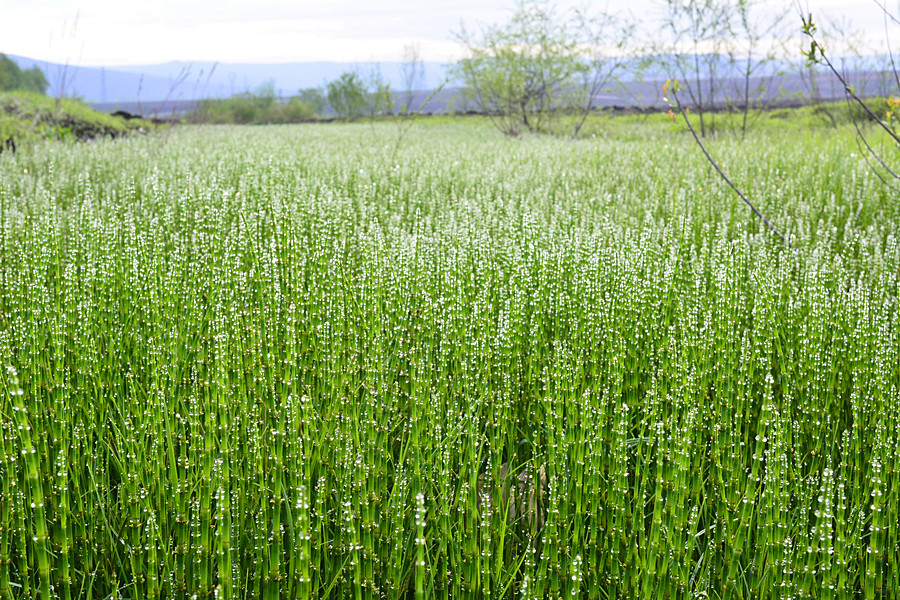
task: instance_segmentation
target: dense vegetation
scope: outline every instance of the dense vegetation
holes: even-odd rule
[[[199,100],[195,109],[187,117],[188,122],[195,123],[228,124],[281,124],[306,122],[315,120],[323,114],[325,99],[318,89],[301,90],[300,94],[283,103],[278,96],[273,83],[268,82],[255,91],[234,95],[228,98]]]
[[[26,146],[43,140],[64,141],[84,141],[123,136],[135,132],[146,132],[154,128],[152,122],[142,119],[129,120],[93,110],[81,101],[69,98],[52,98],[32,92],[0,93],[0,152]]]
[[[187,121],[196,124],[276,124],[303,123],[326,118],[357,120],[365,117],[374,118],[397,114],[408,115],[411,111],[411,92],[407,92],[405,104],[402,97],[392,92],[389,84],[376,73],[364,77],[355,71],[348,71],[322,88],[305,88],[286,100],[279,97],[272,81],[265,83],[255,91],[249,91],[226,98],[200,100],[195,108],[187,116]]]
[[[45,94],[49,84],[44,73],[39,67],[35,66],[29,69],[22,70],[14,61],[4,54],[0,52],[0,92],[19,91],[31,92],[38,94]]]
[[[391,124],[252,128],[180,128],[160,145],[127,138],[86,145],[46,145],[0,159],[0,360],[6,367],[0,404],[0,597],[180,598],[184,597],[649,598],[879,598],[900,596],[900,508],[899,206],[856,154],[851,129],[821,133],[787,125],[744,142],[715,140],[715,155],[795,245],[786,248],[715,180],[689,139],[657,123],[595,125],[593,139],[503,138],[483,122],[434,121],[414,128],[398,148]]]

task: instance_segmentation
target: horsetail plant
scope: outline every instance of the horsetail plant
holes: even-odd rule
[[[608,122],[610,135],[584,140],[504,139],[474,121],[421,123],[386,165],[382,149],[360,146],[358,124],[175,129],[151,165],[134,139],[51,146],[0,158],[0,362],[18,367],[6,373],[0,405],[0,598],[441,598],[881,598],[899,596],[900,348],[900,209],[842,147],[855,131],[792,133],[787,125],[745,141],[707,140],[765,215],[797,236],[789,251],[746,214],[744,203],[706,185],[708,167],[688,139],[650,118],[642,126]]]

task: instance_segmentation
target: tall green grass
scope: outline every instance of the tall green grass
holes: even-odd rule
[[[792,250],[781,245],[715,180],[686,137],[670,134],[589,140],[505,139],[478,125],[443,123],[417,127],[394,154],[390,126],[370,125],[178,129],[162,146],[135,139],[0,155],[0,363],[7,365],[0,402],[0,598],[521,598],[886,598],[899,596],[900,257],[898,204],[852,154],[852,132],[826,136],[771,133],[744,143],[717,141],[715,153],[771,220],[797,240]]]

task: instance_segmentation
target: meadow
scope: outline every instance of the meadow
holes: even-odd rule
[[[787,248],[719,181],[687,135],[659,122],[600,124],[589,139],[504,138],[480,121],[435,120],[417,123],[398,145],[393,124],[180,128],[139,138],[51,145],[0,155],[0,589],[0,598],[593,598],[900,598],[900,239],[900,204],[860,158],[852,131],[782,127],[710,141],[711,150],[767,217],[794,242]]]

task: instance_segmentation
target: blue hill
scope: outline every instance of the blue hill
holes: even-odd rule
[[[92,103],[181,101],[230,96],[236,93],[254,90],[271,79],[280,95],[289,96],[303,88],[316,87],[336,78],[345,71],[356,70],[365,75],[376,71],[396,90],[405,89],[399,62],[369,63],[314,62],[304,63],[258,64],[195,63],[179,62],[134,66],[87,67],[54,63],[13,55],[8,56],[22,68],[30,68],[36,65],[44,71],[50,84],[49,95],[77,95]],[[429,89],[437,87],[445,78],[445,64],[425,61],[423,78],[418,88]]]

